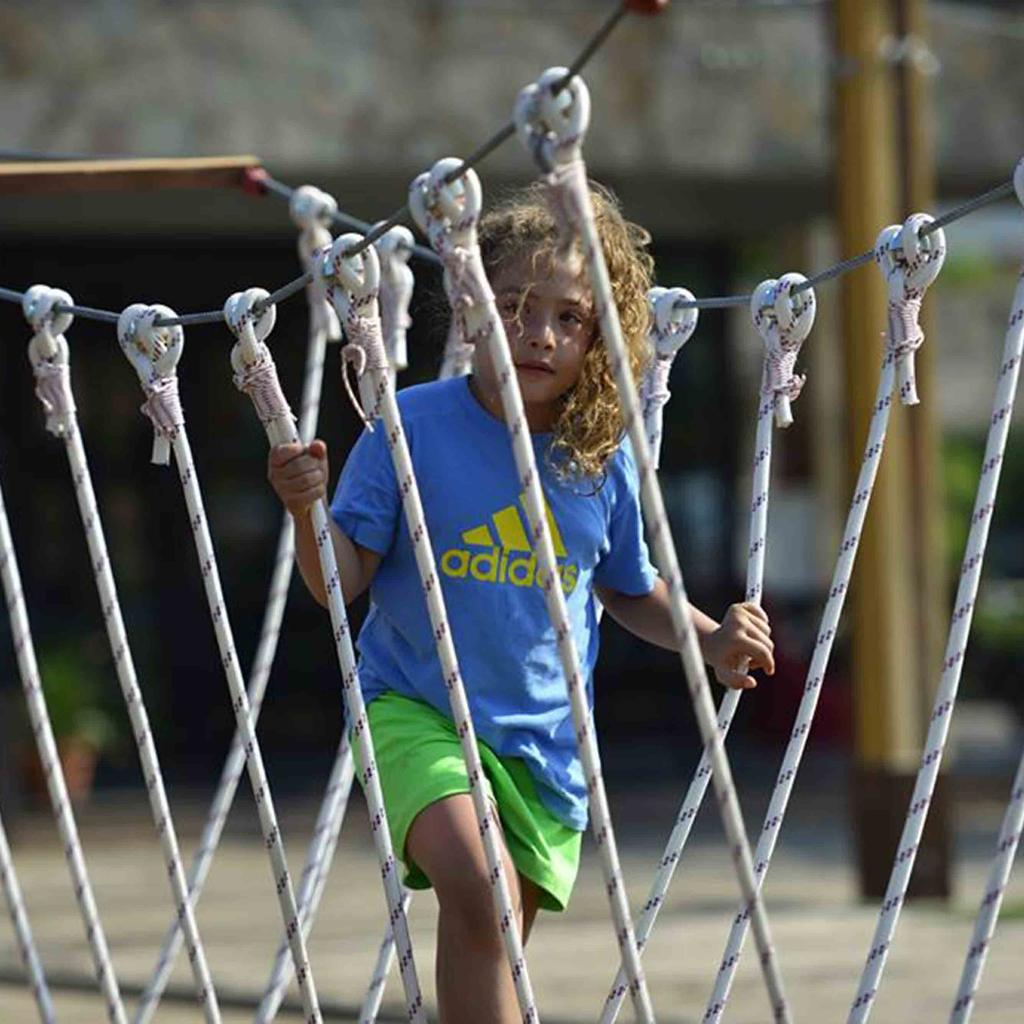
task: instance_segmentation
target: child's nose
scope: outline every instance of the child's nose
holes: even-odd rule
[[[554,325],[549,317],[539,315],[530,318],[526,326],[526,341],[531,347],[543,349],[554,348],[556,343]]]

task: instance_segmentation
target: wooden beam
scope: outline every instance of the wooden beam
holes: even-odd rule
[[[921,739],[914,688],[907,681],[917,677],[911,641],[915,631],[907,538],[912,528],[909,518],[909,498],[903,470],[907,460],[907,416],[914,414],[895,404],[891,415],[886,446],[862,536],[850,599],[855,705],[855,750],[860,764],[897,771],[912,769],[918,759]],[[881,42],[890,31],[887,0],[840,0],[834,8],[841,66],[852,71],[837,82],[836,159],[841,250],[844,254],[872,250],[879,229],[900,221],[892,71],[878,58]],[[887,314],[886,295],[882,276],[874,268],[844,277],[840,283],[848,421],[849,476],[855,481],[863,460],[862,450],[874,404]]]
[[[244,155],[223,157],[35,162],[14,162],[0,163],[0,194],[50,194],[74,191],[155,191],[173,188],[244,188],[247,184],[246,172],[261,167],[261,161],[256,156]]]
[[[912,471],[910,424],[936,400],[935,389],[919,377],[923,404],[907,409],[894,402],[886,445],[860,544],[857,569],[850,596],[851,656],[854,696],[853,828],[862,895],[876,897],[884,894],[914,782],[925,731],[921,705],[922,637],[924,582],[918,573],[914,538],[927,532],[921,518],[926,506],[913,493],[928,480],[923,460],[920,477]],[[904,219],[898,122],[899,95],[895,70],[879,58],[883,40],[895,30],[891,0],[838,0],[832,8],[839,66],[847,70],[836,82],[836,169],[841,252],[854,253],[871,249],[880,228]],[[846,276],[840,284],[851,479],[859,472],[881,358],[883,329],[887,318],[885,286],[877,269]],[[948,894],[948,867],[942,794],[936,794],[908,896]],[[919,436],[931,448],[927,422]],[[926,358],[920,366],[926,375],[930,369]],[[914,120],[925,115],[914,109]]]
[[[941,435],[938,413],[937,345],[935,334],[934,298],[925,302],[919,319],[927,340],[915,357],[915,372],[922,403],[908,419],[912,516],[917,528],[910,532],[918,604],[917,615],[918,664],[920,672],[918,687],[922,721],[929,719],[936,685],[940,677],[949,616],[948,583],[942,537],[943,490],[941,484]],[[902,205],[905,212],[935,212],[935,151],[931,80],[913,60],[904,60],[899,66],[897,83],[899,140],[902,166]],[[896,36],[926,42],[928,31],[925,0],[894,0]]]

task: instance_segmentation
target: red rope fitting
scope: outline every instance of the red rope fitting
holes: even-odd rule
[[[623,0],[623,6],[628,10],[634,13],[648,15],[656,15],[661,13],[669,4],[669,0]]]
[[[266,181],[269,176],[267,171],[261,167],[247,167],[242,170],[242,176],[241,189],[247,194],[257,196],[263,196],[267,194]]]

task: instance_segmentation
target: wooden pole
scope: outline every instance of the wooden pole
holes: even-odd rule
[[[912,537],[916,528],[910,500],[908,419],[920,410],[894,407],[884,453],[860,546],[849,611],[854,702],[853,814],[862,892],[868,896],[883,895],[919,757],[923,736],[919,698],[919,657]],[[836,95],[836,180],[841,251],[845,256],[871,249],[881,227],[903,220],[896,142],[896,90],[892,66],[882,58],[883,41],[893,32],[889,0],[837,0],[833,10],[838,67]],[[881,362],[886,315],[886,296],[881,275],[872,268],[844,277],[840,288],[849,479],[852,485],[860,465]]]
[[[914,528],[910,536],[916,619],[917,683],[918,714],[923,729],[928,721],[941,668],[950,612],[942,535],[944,498],[941,480],[939,405],[934,299],[924,302],[920,320],[927,340],[914,359],[921,403],[908,418],[910,501]],[[934,212],[936,199],[934,121],[929,74],[909,47],[897,70],[898,143],[901,156],[901,193],[905,212]],[[912,895],[949,896],[951,889],[951,846],[947,774],[941,776],[930,808],[928,826],[916,859]],[[926,0],[893,0],[896,36],[921,48],[927,46]]]
[[[42,194],[75,191],[152,191],[170,188],[241,188],[246,186],[246,172],[261,166],[256,156],[230,156],[226,157],[34,162],[0,163],[0,194]]]

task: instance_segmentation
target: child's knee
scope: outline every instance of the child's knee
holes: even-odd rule
[[[496,888],[482,852],[463,850],[464,856],[453,855],[439,876],[431,879],[437,895],[440,912],[446,926],[459,935],[461,941],[479,949],[502,946],[495,900]],[[523,923],[523,912],[520,889],[514,870],[509,870],[509,859],[505,853],[505,872],[513,910],[520,928]]]
[[[490,880],[486,872],[463,873],[459,878],[449,878],[442,886],[435,885],[441,914],[446,926],[456,932],[462,941],[478,948],[500,945],[499,931]]]
[[[446,926],[457,930],[465,941],[500,941],[497,912],[494,907],[494,885],[470,799],[467,794],[460,794],[432,804],[414,820],[406,842],[406,849],[428,878],[437,895],[442,916]],[[503,841],[499,839],[499,848],[513,909],[522,925],[522,898],[518,875]]]

